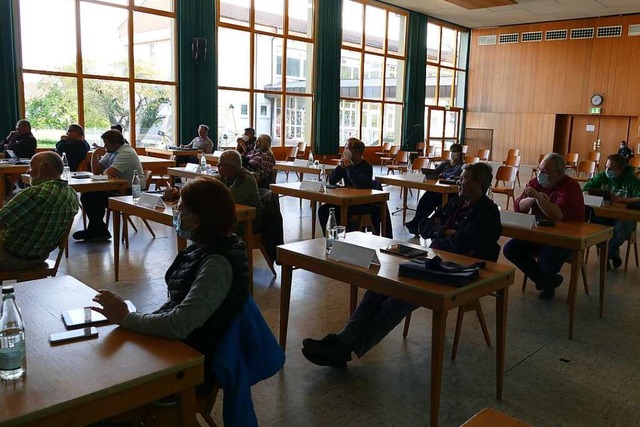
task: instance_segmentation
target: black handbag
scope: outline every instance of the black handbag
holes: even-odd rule
[[[443,261],[438,255],[433,258],[417,258],[404,262],[400,264],[398,274],[402,276],[410,277],[458,287],[471,283],[479,277],[479,269],[486,267],[486,262],[478,262],[468,265],[462,265],[449,261]]]

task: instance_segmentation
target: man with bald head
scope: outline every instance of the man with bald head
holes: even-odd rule
[[[565,173],[566,169],[566,164],[563,156],[557,153],[549,153],[543,159],[538,168],[538,175],[527,183],[526,187],[521,196],[515,200],[514,211],[533,214],[539,219],[548,219],[555,222],[562,221],[584,222],[584,201],[579,184]],[[568,250],[547,244],[540,244],[516,239],[512,239],[505,246],[503,251],[506,258],[518,267],[527,276],[535,282],[536,288],[540,291],[539,298],[543,300],[551,300],[555,294],[555,289],[563,282],[563,276],[558,274],[565,261],[569,258],[570,254]]]
[[[60,180],[63,169],[62,159],[54,152],[42,152],[32,157],[29,173],[31,177],[31,186],[22,191],[0,210],[0,270],[18,270],[36,267],[44,261],[55,247],[78,211],[78,199],[75,191],[68,186],[67,181]]]
[[[260,209],[262,205],[256,181],[252,174],[246,168],[242,167],[242,159],[240,153],[235,150],[226,150],[221,154],[217,165],[219,173],[217,178],[225,184],[230,191],[236,203],[254,207]]]

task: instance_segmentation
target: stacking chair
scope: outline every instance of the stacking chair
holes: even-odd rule
[[[383,167],[394,160],[396,155],[398,152],[400,147],[396,145],[394,145],[390,147],[388,154],[388,155],[380,157],[381,163],[381,172],[383,168]]]
[[[507,197],[506,210],[510,209],[509,208],[509,198],[513,199],[515,204],[514,190],[516,178],[517,170],[514,166],[500,166],[497,171],[495,175],[496,179],[495,184],[491,189],[494,194],[505,194]],[[502,185],[499,183],[502,182]]]
[[[128,230],[128,225],[131,225],[135,232],[137,233],[137,228],[134,224],[130,216],[124,214],[122,221],[122,226],[123,228],[121,241],[125,243],[125,247],[129,249]],[[147,219],[141,217],[141,219],[154,239],[157,238],[155,234]],[[151,175],[151,171],[147,170],[144,174],[146,182],[145,191],[149,190],[150,182],[149,178]],[[107,219],[106,223],[109,224],[110,210],[107,210]]]
[[[482,149],[478,151],[477,157],[479,157],[480,161],[483,162],[487,162],[489,161],[490,151],[489,149]]]
[[[580,262],[580,267],[582,278],[585,293],[588,297],[589,293],[588,281],[586,271],[586,260],[584,259]],[[524,275],[521,290],[523,294],[525,292],[528,279],[527,275]],[[570,258],[565,261],[565,263],[572,263]],[[567,295],[567,304],[569,300],[569,298]]]
[[[519,188],[521,185],[519,177],[519,169],[521,162],[521,156],[517,155],[516,156],[512,156],[508,157],[507,158],[504,163],[505,166],[511,166],[516,168],[516,177],[518,184]]]
[[[463,155],[467,153],[468,149],[468,145],[464,144],[462,144],[462,153]]]
[[[627,241],[627,246],[624,264],[624,272],[627,273],[629,259],[631,248],[633,245],[636,268],[640,267],[638,255],[637,234],[637,230],[635,227],[630,237]]]
[[[420,171],[421,173],[422,169],[424,169],[429,167],[430,160],[428,158],[424,157],[419,157],[415,159],[411,165],[411,170],[416,171]]]
[[[415,151],[417,151],[418,155],[418,156],[423,157],[425,156],[425,151],[426,143],[424,142],[418,142],[415,147]]]
[[[305,157],[306,151],[306,142],[302,141],[297,143],[297,158],[302,159],[307,158]]]
[[[434,157],[435,159],[436,147],[432,146],[428,146],[427,150],[426,151],[425,157],[429,158],[431,161]]]
[[[285,154],[284,162],[285,161],[294,161],[297,157],[298,149],[297,145],[292,147],[287,147]],[[288,182],[289,172],[289,171],[285,171],[286,179]]]
[[[451,152],[448,150],[444,150],[442,153],[441,160],[444,161],[450,161],[451,159]]]
[[[410,160],[409,152],[401,150],[397,152],[392,164],[387,164],[387,174],[391,173],[395,174],[394,170],[402,173],[407,171],[409,167],[409,158]]]
[[[637,175],[639,174],[640,168],[640,157],[632,157],[631,159],[630,157],[628,164],[632,167],[633,167],[636,174]]]
[[[374,153],[380,157],[385,157],[389,156],[390,152],[391,149],[393,144],[389,142],[386,142],[385,144],[384,142],[381,149],[382,150]]]
[[[566,169],[568,170],[572,170],[574,174],[575,175],[578,162],[579,158],[579,153],[567,153],[565,156],[566,165]]]
[[[464,163],[467,164],[474,164],[480,162],[480,158],[475,156],[465,156],[464,159]]]
[[[601,153],[597,151],[590,151],[588,155],[588,161],[592,161],[595,162],[596,166],[596,171],[600,170],[599,169],[599,164],[601,156]]]
[[[596,162],[594,161],[580,161],[576,170],[576,176],[580,178],[583,174],[586,178],[590,178],[594,175],[596,168]]]
[[[509,149],[507,156],[507,158],[510,157],[515,156],[519,156],[519,149],[517,148],[512,148],[514,149]]]

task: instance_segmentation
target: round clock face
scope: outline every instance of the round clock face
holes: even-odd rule
[[[602,104],[603,100],[603,96],[598,94],[594,94],[591,98],[591,102],[593,106],[598,106]]]

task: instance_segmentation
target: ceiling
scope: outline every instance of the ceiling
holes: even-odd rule
[[[470,28],[480,28],[529,23],[616,15],[634,13],[640,13],[640,0],[515,0],[518,4],[483,9],[469,10],[442,0],[387,0],[387,2],[395,5],[447,21]]]

